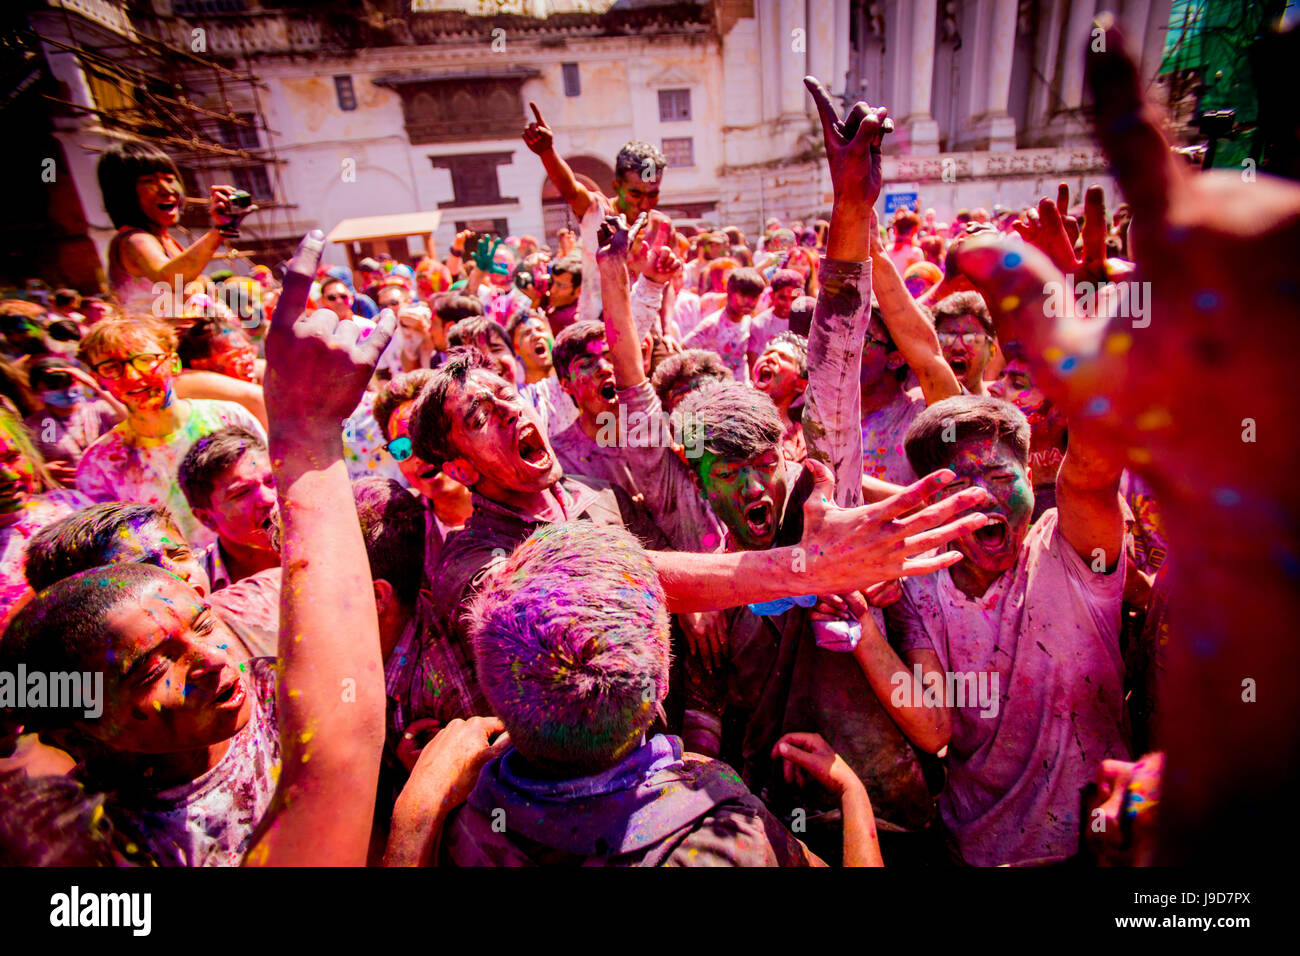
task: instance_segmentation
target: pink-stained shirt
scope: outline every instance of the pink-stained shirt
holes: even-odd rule
[[[150,790],[142,782],[137,788],[116,786],[117,795],[111,806],[111,815],[125,817],[140,834],[161,866],[239,866],[252,836],[269,807],[279,775],[281,752],[277,721],[275,659],[259,658],[240,664],[241,676],[253,705],[248,723],[232,738],[230,747],[217,765],[193,781],[161,791]]]
[[[6,621],[14,605],[29,588],[25,576],[26,548],[31,538],[44,527],[91,503],[85,496],[72,489],[58,489],[30,499],[20,518],[14,523],[0,528],[0,623]]]
[[[77,489],[95,502],[119,500],[164,506],[170,510],[190,545],[196,549],[206,548],[217,540],[215,533],[202,525],[192,513],[177,480],[177,471],[182,460],[198,439],[228,425],[241,425],[266,440],[262,426],[252,414],[236,403],[217,400],[189,399],[190,411],[185,423],[170,435],[158,438],[143,438],[129,431],[126,422],[121,423],[95,441],[85,452],[76,472]]]
[[[749,385],[748,355],[752,317],[746,316],[739,322],[734,322],[727,318],[725,308],[708,315],[682,343],[686,349],[705,349],[713,351],[721,357],[723,364],[730,368],[736,381]]]
[[[1093,781],[1103,759],[1130,760],[1119,637],[1125,563],[1110,574],[1094,572],[1059,531],[1056,509],[1049,509],[1028,531],[1017,560],[980,598],[969,598],[956,588],[947,569],[930,575],[903,579],[904,598],[885,611],[900,650],[933,649],[945,673],[974,674],[988,690],[993,706],[969,698],[952,712],[948,786],[940,799],[941,816],[958,853],[970,865],[987,865],[1070,858],[1078,849],[1080,790]]]

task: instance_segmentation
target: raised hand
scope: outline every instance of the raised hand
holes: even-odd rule
[[[822,125],[825,145],[836,202],[850,199],[865,207],[873,206],[880,192],[882,184],[881,159],[881,146],[883,135],[892,129],[892,121],[887,119],[887,108],[871,108],[865,101],[856,103],[841,122],[830,95],[823,83],[811,75],[803,80],[817,107]]]
[[[553,148],[553,135],[551,130],[547,127],[538,107],[534,102],[530,101],[529,106],[535,117],[535,122],[528,124],[523,133],[523,141],[531,151],[540,156],[549,151]]]
[[[380,313],[378,325],[365,339],[359,341],[360,327],[350,320],[340,320],[334,312],[323,308],[308,316],[304,312],[311,283],[322,254],[325,236],[315,229],[302,240],[288,268],[267,339],[267,369],[264,386],[272,442],[278,437],[291,440],[339,434],[340,422],[353,413],[396,326],[396,317],[387,309]]]
[[[1055,205],[1047,196],[1040,199],[1037,213],[1030,212],[1028,220],[1015,219],[1012,226],[1020,236],[1046,254],[1061,272],[1098,284],[1107,280],[1106,259],[1107,221],[1103,189],[1095,185],[1088,188],[1085,194],[1085,213],[1083,255],[1075,254],[1075,242],[1079,234],[1078,222],[1062,210],[1068,208],[1069,186],[1062,182]]]

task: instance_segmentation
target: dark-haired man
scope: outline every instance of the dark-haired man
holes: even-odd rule
[[[791,406],[803,398],[808,382],[808,362],[807,339],[792,332],[786,331],[778,334],[767,344],[753,367],[754,387],[772,399],[781,418],[783,430],[781,442],[782,454],[791,463],[800,463],[808,456],[800,418],[791,418]]]
[[[280,557],[273,540],[278,520],[274,483],[265,443],[259,436],[240,426],[225,426],[195,442],[179,465],[177,480],[194,515],[202,524],[217,535],[217,540],[207,551],[204,558],[214,592],[263,571],[280,566]]]
[[[613,371],[603,323],[580,321],[562,332],[556,342],[554,355],[555,373],[565,393],[571,396],[579,411],[577,419],[567,428],[551,437],[552,446],[566,474],[595,478],[618,485],[631,493],[634,486],[615,436],[618,423],[618,405]]]
[[[154,565],[180,578],[205,597],[233,633],[235,641],[223,649],[237,661],[276,654],[281,580],[279,566],[261,571],[233,584],[223,580],[220,590],[215,590],[210,574],[211,562],[190,548],[167,509],[158,506],[118,502],[90,505],[44,528],[28,543],[25,574],[33,590],[38,592],[62,579],[96,567],[129,563]]]
[[[934,326],[946,360],[967,393],[974,395],[989,395],[983,377],[985,369],[993,357],[995,345],[994,323],[984,299],[977,291],[955,292],[936,303],[933,308]]]
[[[550,266],[550,282],[546,298],[546,311],[551,330],[557,335],[578,319],[578,306],[582,289],[583,269],[582,260],[576,256],[563,256],[554,260]]]
[[[956,487],[982,487],[992,498],[989,525],[951,541],[965,560],[922,581],[904,581],[904,598],[886,612],[903,648],[933,651],[943,673],[974,676],[1001,687],[1000,701],[943,699],[951,718],[952,756],[940,809],[954,852],[968,864],[987,865],[1067,858],[1078,850],[1080,789],[1093,780],[1102,761],[1129,759],[1119,635],[1124,579],[1124,525],[1118,493],[1122,467],[1087,443],[1083,429],[1075,427],[1057,477],[1057,505],[1034,523],[1029,423],[1013,405],[991,398],[963,395],[931,405],[911,424],[906,439],[907,455],[917,471],[946,466],[957,473]]]
[[[582,277],[577,319],[600,320],[600,291],[595,257],[598,244],[597,228],[610,211],[624,216],[631,222],[657,207],[667,160],[659,149],[646,142],[632,141],[622,146],[615,160],[612,201],[598,191],[593,191],[579,181],[569,166],[554,149],[552,132],[546,125],[536,104],[529,102],[536,119],[523,132],[524,142],[541,160],[549,178],[581,223]]]
[[[761,273],[751,268],[734,269],[728,277],[726,301],[723,308],[704,318],[682,343],[686,348],[704,348],[716,352],[731,371],[736,380],[746,384],[750,381],[748,357],[753,312],[765,288]]]

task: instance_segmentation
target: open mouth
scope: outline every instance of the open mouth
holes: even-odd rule
[[[609,382],[601,387],[600,394],[603,399],[608,402],[612,402],[616,400],[617,394],[615,383]]]
[[[995,514],[988,514],[989,523],[983,527],[973,532],[973,536],[984,551],[995,552],[1004,550],[1009,542],[1009,526],[1005,518]]]
[[[535,425],[529,423],[522,426],[518,434],[518,452],[521,459],[524,463],[535,469],[549,469],[551,462],[551,455],[541,434]]]
[[[177,210],[178,206],[178,201],[174,199],[158,203],[157,207],[160,211],[167,212],[173,212]]]
[[[765,365],[760,365],[755,370],[755,387],[762,389],[769,385],[773,379],[775,374],[771,366]]]
[[[242,682],[237,677],[226,687],[221,690],[212,698],[212,704],[215,708],[223,710],[230,709],[237,709],[243,705],[246,695]]]
[[[963,375],[968,369],[968,362],[963,358],[955,358],[949,358],[948,363],[955,374],[959,376]]]
[[[543,340],[539,340],[533,347],[533,351],[537,357],[545,357],[548,351],[547,343]]]
[[[743,512],[749,533],[753,538],[762,539],[769,535],[772,531],[774,516],[771,503],[765,500],[748,505]]]
[[[424,481],[431,481],[439,475],[441,469],[438,467],[431,467],[418,474],[418,478]]]

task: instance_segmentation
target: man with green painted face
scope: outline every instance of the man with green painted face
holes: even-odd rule
[[[476,678],[466,632],[465,609],[487,574],[539,526],[557,521],[580,519],[629,528],[643,541],[662,546],[662,535],[625,492],[601,481],[566,475],[536,411],[478,350],[461,349],[434,371],[416,404],[409,425],[416,455],[473,490],[473,513],[463,530],[447,539],[438,570],[429,584],[437,617],[446,624],[443,639],[426,643],[438,657],[435,679],[463,718],[490,713]],[[786,547],[718,554],[649,551],[673,613],[700,612],[770,600],[809,590],[831,591],[933,570],[955,559],[951,556],[909,558],[929,550],[948,514],[973,507],[978,496],[960,496],[901,519],[945,483],[938,475],[882,503],[848,511],[830,505],[829,471],[819,467],[803,510],[803,534]],[[978,527],[983,516],[966,516],[958,527]]]
[[[858,372],[844,356],[859,357],[871,300],[872,274],[866,232],[881,182],[879,140],[885,112],[857,104],[856,136],[826,131],[837,205],[815,318],[816,349],[811,347],[803,423],[810,461],[805,468],[788,465],[780,452],[784,425],[770,397],[737,381],[708,386],[685,397],[673,413],[671,432],[681,439],[671,450],[627,443],[624,450],[634,477],[658,523],[675,547],[693,551],[759,553],[799,539],[798,505],[807,499],[811,476],[831,466],[854,485],[836,489],[837,502],[861,502]],[[931,793],[916,749],[940,750],[922,707],[896,704],[883,696],[851,655],[832,648],[807,608],[794,605],[784,610],[738,607],[725,613],[723,659],[687,656],[686,711],[682,733],[689,750],[721,756],[742,771],[745,781],[779,813],[821,811],[788,786],[770,756],[772,744],[788,731],[821,733],[864,781],[879,817],[894,830],[926,832],[933,815]],[[631,297],[626,259],[657,262],[671,254],[654,248],[663,238],[652,225],[645,240],[616,232],[600,254],[604,309],[620,404],[629,415],[663,416],[659,400],[645,379],[637,349],[634,310],[655,308],[644,296]],[[904,662],[885,645],[871,644],[882,672],[907,672]],[[807,578],[787,598],[818,593],[818,584]],[[827,349],[827,329],[843,340],[838,350]],[[824,89],[818,83],[819,108],[830,109]],[[832,824],[821,837],[832,843],[839,838]],[[924,480],[946,482],[951,473],[937,473]]]
[[[523,139],[528,148],[540,157],[549,178],[581,223],[582,279],[577,318],[581,320],[600,320],[600,290],[595,256],[598,244],[597,227],[608,214],[623,215],[629,222],[657,208],[667,161],[662,152],[651,144],[639,141],[627,142],[616,156],[612,199],[584,185],[554,148],[552,131],[548,128],[536,104],[529,102],[536,120],[523,131]]]

